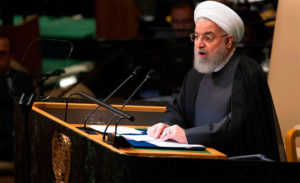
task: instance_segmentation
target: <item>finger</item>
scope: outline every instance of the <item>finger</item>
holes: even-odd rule
[[[169,128],[165,128],[160,138],[160,140],[164,138],[168,135],[171,134],[171,129],[172,129],[170,126]]]
[[[166,136],[169,134],[168,130],[165,129],[162,134],[161,133],[160,140],[161,140]]]
[[[159,125],[156,129],[154,137],[156,139],[160,137],[165,127],[164,125]]]
[[[153,136],[153,128],[152,127],[148,127],[147,129],[147,133],[149,136]]]
[[[155,125],[154,125],[148,128],[147,133],[149,136],[154,137],[157,129],[158,128],[158,124],[157,124]]]
[[[174,138],[174,134],[167,134],[165,137],[161,138],[161,142],[162,140],[163,142]]]

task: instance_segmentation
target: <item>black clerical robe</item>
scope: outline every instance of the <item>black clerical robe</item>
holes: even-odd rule
[[[195,69],[191,69],[186,76],[180,92],[176,98],[167,106],[167,110],[164,115],[162,121],[170,125],[177,124],[185,129],[188,143],[192,144],[196,143],[212,147],[230,156],[256,154],[260,153],[271,159],[284,161],[285,157],[281,135],[272,99],[265,76],[260,66],[254,61],[248,57],[241,55],[236,51],[225,66],[220,71],[210,74],[210,78],[207,74],[200,74]],[[224,95],[224,99],[220,99],[219,89],[221,85],[228,88],[221,91]],[[198,110],[204,110],[205,104],[210,109],[202,113]],[[201,105],[199,99],[205,100]],[[195,110],[202,114],[195,114]],[[202,90],[207,86],[207,91]],[[206,101],[210,99],[214,102]],[[199,86],[202,92],[199,92]],[[208,83],[210,84],[203,84],[203,82]],[[221,81],[223,77],[225,81]]]

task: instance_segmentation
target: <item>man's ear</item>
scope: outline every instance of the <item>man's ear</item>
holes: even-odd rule
[[[232,35],[228,35],[225,40],[225,44],[226,44],[228,48],[232,48],[233,44],[233,36]]]

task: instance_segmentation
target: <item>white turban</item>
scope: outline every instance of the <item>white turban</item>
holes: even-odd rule
[[[235,13],[232,9],[221,3],[213,1],[204,1],[206,2],[199,3],[195,9],[194,14],[194,19],[195,23],[200,18],[206,18],[214,22],[215,23],[225,31],[233,36],[234,40],[236,43],[240,42],[243,37],[245,29],[244,30],[244,25],[242,20],[237,13]]]

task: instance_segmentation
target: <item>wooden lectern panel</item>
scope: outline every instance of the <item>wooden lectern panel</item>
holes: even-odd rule
[[[189,158],[222,159],[227,159],[227,156],[209,147],[206,151],[180,151],[178,150],[166,151],[154,149],[147,149],[149,150],[142,149],[122,148],[118,149],[102,141],[102,134],[93,135],[85,133],[76,127],[82,127],[83,125],[67,123],[61,119],[58,118],[47,112],[47,108],[54,108],[59,110],[65,112],[65,103],[35,103],[32,109],[37,112],[51,119],[55,122],[60,124],[88,138],[93,140],[102,146],[106,147],[118,153],[136,156],[157,157],[168,157]],[[161,114],[165,111],[165,107],[157,106],[138,106],[128,105],[122,110],[129,113],[133,111],[138,112],[145,112],[150,114],[143,113],[144,119],[151,115],[156,115],[161,118]],[[94,104],[74,104],[70,103],[68,109],[77,109],[85,111],[87,114],[98,106]],[[145,122],[134,120],[137,122],[128,122],[133,126],[141,126]],[[114,107],[118,108],[122,107],[119,105],[113,105]],[[104,111],[108,113],[108,111],[106,111],[102,108],[99,108],[100,111]],[[153,124],[159,122],[158,121],[152,121]]]
[[[74,114],[77,112],[88,113],[97,106],[90,104],[70,104],[70,119],[73,123],[62,120],[65,117],[62,115],[64,110],[64,103],[35,102],[28,116],[26,114],[26,110],[20,110],[20,108],[16,107],[15,124],[15,182],[56,182],[60,181],[69,182],[218,182],[222,181],[229,182],[244,182],[250,180],[254,182],[294,182],[299,179],[300,164],[291,164],[279,162],[243,161],[233,161],[225,160],[226,156],[212,149],[208,148],[208,152],[165,151],[123,148],[118,149],[101,141],[102,135],[88,135],[75,127],[81,126],[83,117]],[[126,111],[130,112],[137,110],[148,115],[152,115],[152,119],[159,118],[165,109],[164,107],[154,107],[128,106]],[[145,118],[140,118],[143,123],[149,123]],[[135,125],[139,125],[139,118]],[[149,112],[151,107],[154,112]]]

